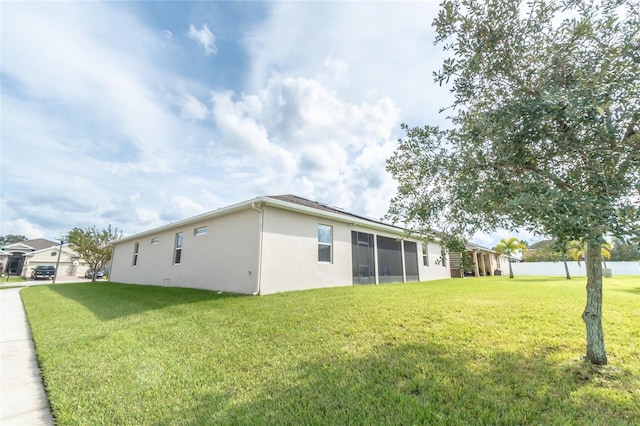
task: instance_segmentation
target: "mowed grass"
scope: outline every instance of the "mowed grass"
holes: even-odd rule
[[[585,347],[585,332],[581,317],[585,301],[585,279],[516,278],[488,277],[446,280],[402,285],[361,286],[296,292],[257,297],[222,294],[198,290],[101,283],[66,284],[22,289],[49,398],[57,424],[259,424],[493,424],[568,424],[604,425],[640,424],[640,276],[605,279],[604,324],[610,366],[595,368],[580,359]]]

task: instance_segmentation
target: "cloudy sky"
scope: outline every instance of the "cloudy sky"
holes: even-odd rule
[[[410,125],[442,124],[446,121],[438,109],[451,103],[450,93],[431,81],[443,58],[430,25],[437,12],[437,2],[107,2],[4,2],[1,6],[1,234],[23,234],[31,238],[55,239],[76,227],[115,225],[127,235],[261,195],[292,193],[375,218],[384,216],[396,185],[385,171],[385,161],[393,152],[402,121]],[[491,246],[507,233],[475,236],[477,243]]]

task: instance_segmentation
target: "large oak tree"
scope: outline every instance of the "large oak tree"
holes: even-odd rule
[[[445,129],[430,126],[411,128],[405,125],[406,137],[401,140],[393,157],[388,160],[388,169],[400,185],[389,212],[392,217],[418,229],[441,228],[445,234],[464,236],[479,230],[524,228],[561,240],[579,240],[587,243],[587,303],[582,316],[586,326],[586,358],[596,364],[607,364],[602,323],[602,267],[600,246],[606,235],[637,235],[640,215],[640,1],[541,0],[525,2],[510,0],[444,0],[435,23],[437,39],[449,56],[434,76],[437,83],[450,85],[455,101],[444,110],[449,111],[450,127]]]

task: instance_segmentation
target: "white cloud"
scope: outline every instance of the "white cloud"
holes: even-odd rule
[[[350,84],[351,77],[349,67],[346,61],[328,56],[324,61],[323,67],[317,74],[316,78],[326,86],[342,89],[347,88]]]
[[[189,27],[188,37],[177,38],[156,21],[148,24],[137,19],[125,3],[48,3],[10,2],[3,6],[2,47],[2,120],[3,226],[18,226],[18,218],[39,227],[52,239],[74,227],[114,225],[128,234],[259,195],[294,193],[377,218],[385,213],[396,186],[385,170],[385,161],[393,152],[401,121],[417,125],[438,121],[437,108],[447,104],[440,91],[431,84],[431,71],[439,65],[438,55],[433,55],[430,9],[421,3],[269,3],[270,14],[244,40],[247,52],[233,52],[243,58],[242,67],[217,57],[223,67],[213,69],[198,50],[184,47],[194,39],[209,55],[217,53],[216,38],[207,25]],[[43,209],[35,200],[41,191],[52,195]],[[187,11],[173,28],[184,28],[191,16]],[[234,87],[229,87],[227,72],[232,74]]]
[[[204,49],[207,56],[211,54],[217,54],[217,48],[215,44],[215,38],[214,34],[210,31],[207,24],[203,24],[200,30],[198,30],[192,25],[190,25],[188,36],[192,39],[199,43]]]
[[[255,94],[235,94],[229,91],[217,92],[213,95],[213,117],[221,138],[211,145],[211,158],[223,165],[233,178],[260,194],[289,192],[363,212],[378,218],[384,214],[387,202],[393,194],[394,185],[384,166],[386,158],[391,154],[393,143],[391,139],[392,129],[399,124],[398,110],[389,98],[378,99],[374,102],[353,103],[345,100],[313,78],[282,77],[270,79],[264,88]]]
[[[168,91],[158,87],[158,82],[171,81],[174,77],[163,70],[161,64],[154,63],[153,54],[159,47],[159,36],[148,31],[130,16],[100,4],[66,5],[57,4],[44,4],[37,12],[32,8],[15,4],[11,5],[11,18],[4,22],[3,35],[13,42],[3,44],[3,73],[24,87],[27,97],[40,100],[36,104],[43,108],[51,105],[49,122],[54,122],[61,130],[56,139],[58,146],[66,147],[69,135],[80,134],[90,135],[87,144],[115,153],[126,159],[123,163],[143,163],[145,170],[172,171],[177,158],[182,158],[174,151],[173,140],[184,135],[179,121],[170,111],[165,98]],[[133,43],[118,32],[113,32],[109,23],[127,24],[127,35],[137,43]],[[39,144],[39,140],[23,141],[29,144]]]
[[[319,2],[313,3],[279,2],[274,5],[266,21],[247,35],[245,42],[253,60],[250,84],[255,91],[262,88],[265,81],[278,76],[307,77],[316,78],[330,90],[337,89],[346,99],[374,101],[386,97],[392,98],[404,121],[412,125],[435,124],[444,123],[444,115],[438,113],[439,108],[450,105],[452,98],[448,90],[433,83],[432,72],[439,68],[444,57],[440,46],[433,46],[435,33],[431,25],[438,9],[432,2]]]
[[[471,240],[478,244],[488,248],[492,248],[499,243],[501,239],[509,239],[511,236],[527,242],[530,244],[538,241],[542,238],[538,235],[524,230],[518,230],[510,231],[501,229],[491,233],[479,232],[472,236]]]
[[[172,196],[169,204],[163,207],[162,211],[159,216],[162,221],[173,221],[196,215],[205,212],[206,210],[202,205],[185,196]]]
[[[23,219],[17,219],[13,221],[2,221],[2,235],[10,234],[19,235],[23,235],[30,239],[34,239],[41,238],[45,237],[45,233],[37,224],[31,223]],[[10,232],[5,232],[5,230],[10,230]]]
[[[191,94],[186,94],[182,99],[180,103],[182,108],[182,117],[191,120],[201,120],[207,117],[209,111],[207,107]]]
[[[11,3],[3,7],[2,46],[3,89],[1,94],[2,140],[3,217],[5,226],[19,226],[18,218],[37,224],[52,238],[75,227],[115,225],[127,232],[138,231],[159,222],[156,195],[160,187],[179,194],[191,190],[182,186],[190,174],[199,174],[203,156],[198,149],[210,138],[211,131],[192,122],[206,116],[206,107],[190,94],[203,91],[199,85],[176,75],[159,59],[173,47],[166,44],[163,34],[149,30],[121,8],[99,3],[45,3],[35,7],[28,3]],[[50,197],[47,206],[37,200],[44,192]],[[129,195],[143,194],[132,202]],[[112,30],[126,25],[126,32]],[[183,179],[175,179],[178,172]]]

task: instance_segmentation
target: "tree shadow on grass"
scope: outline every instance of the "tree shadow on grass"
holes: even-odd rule
[[[587,372],[579,362],[569,367],[560,367],[546,360],[549,351],[541,350],[531,357],[505,352],[496,352],[484,358],[470,349],[451,350],[448,345],[432,342],[423,344],[378,346],[370,355],[362,357],[328,355],[324,358],[298,364],[296,370],[285,372],[274,370],[253,397],[243,402],[234,401],[234,390],[230,389],[224,394],[203,394],[194,396],[187,411],[177,412],[175,418],[159,420],[161,424],[338,424],[342,425],[357,424],[395,425],[403,424],[602,424],[602,418],[609,424],[629,424],[637,413],[638,396],[617,400],[601,393],[592,399],[587,388],[593,371]],[[266,372],[256,371],[259,376]]]
[[[248,297],[241,295],[226,293],[220,293],[204,290],[173,287],[167,287],[132,285],[113,283],[76,283],[78,284],[53,285],[48,287],[53,291],[61,296],[78,302],[91,312],[99,319],[105,321],[142,313],[147,311],[163,309],[182,305],[229,298],[234,297]]]
[[[619,288],[613,289],[613,291],[620,292],[630,293],[633,294],[640,295],[640,287],[636,287],[634,288]]]
[[[586,284],[586,276],[574,276],[571,280],[567,280],[565,275],[543,276],[523,276],[517,275],[509,281],[515,284],[545,284],[549,283],[555,285],[560,281],[566,284],[582,284],[584,281]]]

